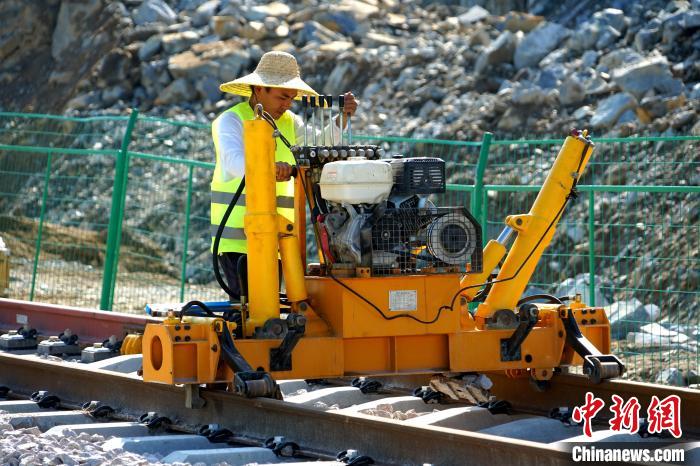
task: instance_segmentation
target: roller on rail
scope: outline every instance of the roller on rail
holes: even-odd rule
[[[502,233],[482,247],[482,227],[465,206],[437,206],[430,197],[446,191],[445,162],[437,157],[388,157],[379,146],[358,145],[346,140],[339,145],[290,145],[276,128],[273,119],[258,106],[255,120],[244,121],[245,177],[227,210],[229,215],[247,184],[244,231],[248,242],[247,263],[240,264],[247,277],[242,298],[220,311],[198,301],[186,304],[179,313],[172,313],[160,324],[147,324],[143,340],[143,379],[152,383],[219,386],[249,397],[279,397],[276,380],[367,376],[498,371],[529,376],[535,384],[556,383],[556,375],[565,366],[582,366],[592,383],[622,375],[626,367],[610,351],[610,324],[602,308],[585,305],[579,295],[567,297],[544,295],[521,297],[569,202],[577,196],[576,186],[595,147],[586,131],[573,130],[564,142],[529,213],[507,215]],[[295,224],[276,212],[275,144],[287,144],[295,158]],[[318,250],[318,262],[306,264],[307,213]],[[280,261],[286,293],[280,293]],[[222,234],[224,217],[217,238]]]

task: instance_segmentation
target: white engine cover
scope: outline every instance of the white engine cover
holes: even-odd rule
[[[391,165],[385,161],[377,160],[368,160],[363,157],[357,157],[342,161],[329,162],[323,167],[319,184],[322,198],[331,202],[351,204],[377,204],[387,199],[393,186],[393,175]]]

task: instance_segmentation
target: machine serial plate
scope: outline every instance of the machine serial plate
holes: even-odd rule
[[[395,290],[393,291],[389,291],[389,311],[393,311],[397,312],[404,311],[417,311],[417,290]]]

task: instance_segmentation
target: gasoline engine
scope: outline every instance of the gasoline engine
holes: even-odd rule
[[[445,193],[445,162],[439,158],[394,156],[391,160],[368,160],[363,157],[355,157],[348,160],[334,161],[323,165],[320,177],[320,194],[318,224],[324,256],[332,264],[335,275],[351,276],[358,268],[367,270],[373,275],[413,273],[465,272],[469,264],[472,271],[481,271],[481,227],[464,207],[436,207],[429,195]]]

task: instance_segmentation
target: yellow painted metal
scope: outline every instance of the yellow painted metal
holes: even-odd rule
[[[574,182],[580,177],[593,151],[593,144],[582,136],[568,136],[564,143],[545,182],[528,214],[507,217],[506,224],[517,231],[517,236],[486,299],[477,309],[478,324],[498,310],[503,309],[513,310],[526,287],[543,252],[550,242]]]
[[[146,381],[170,384],[188,384],[209,383],[224,379],[219,378],[219,360],[220,354],[217,328],[221,330],[224,320],[217,318],[185,318],[182,323],[178,319],[167,321],[160,325],[152,324],[147,325],[144,333],[143,356],[143,377]]]
[[[128,334],[124,339],[121,346],[120,350],[120,354],[124,355],[137,354],[141,354],[142,350],[143,334]]]
[[[245,164],[246,182],[246,213],[244,219],[244,227],[248,245],[248,297],[249,301],[248,316],[244,326],[247,336],[251,336],[257,327],[261,327],[269,319],[279,317],[279,306],[278,243],[278,221],[276,208],[275,175],[275,143],[270,125],[263,119],[243,121],[244,129]]]
[[[382,375],[444,372],[529,370],[532,377],[542,381],[551,378],[554,368],[571,364],[580,365],[581,361],[565,343],[565,332],[560,316],[566,309],[544,304],[540,306],[540,320],[521,346],[522,360],[505,362],[499,358],[501,340],[511,336],[513,329],[455,331],[433,334],[370,336],[358,338],[307,335],[299,341],[292,354],[292,370],[270,372],[275,379],[334,377],[360,375]],[[232,380],[231,370],[220,363],[219,351],[213,351],[223,322],[219,319],[200,318],[197,322],[190,323],[189,328],[171,323],[160,325],[148,324],[144,341],[144,380],[163,383],[209,383]],[[609,352],[609,325],[602,308],[582,307],[574,310],[574,315],[584,335],[602,352]],[[240,339],[235,342],[237,348],[251,366],[269,371],[269,351],[279,346],[281,340],[265,339]],[[184,336],[190,336],[190,341],[185,341]]]
[[[307,300],[307,294],[304,279],[304,271],[299,250],[299,243],[297,237],[292,235],[280,235],[279,242],[279,246],[283,272],[285,281],[286,292],[288,300],[294,303]]]
[[[505,223],[518,234],[507,258],[505,245],[493,240],[485,247],[483,272],[478,274],[431,274],[378,277],[366,276],[336,279],[325,276],[304,276],[303,256],[298,241],[303,226],[295,226],[275,212],[274,144],[270,127],[264,120],[245,121],[246,173],[248,193],[245,226],[249,244],[248,263],[250,304],[242,338],[235,341],[236,347],[252,367],[270,370],[270,350],[279,347],[281,340],[251,338],[255,328],[263,325],[267,319],[280,317],[277,256],[281,255],[288,296],[294,312],[303,312],[307,319],[306,332],[292,351],[292,370],[270,372],[277,379],[333,377],[337,376],[479,371],[529,372],[534,379],[548,380],[556,367],[568,364],[581,364],[581,360],[567,344],[563,318],[570,308],[583,333],[603,354],[610,350],[609,323],[602,308],[589,308],[578,299],[568,305],[538,304],[538,321],[520,346],[521,360],[502,361],[501,341],[513,336],[514,328],[495,329],[484,326],[485,319],[498,309],[514,309],[543,251],[550,241],[573,183],[579,178],[592,152],[585,137],[568,137],[535,203],[528,214],[508,216]],[[165,383],[209,383],[232,379],[232,372],[219,359],[218,337],[224,324],[223,319],[187,318],[182,322],[171,316],[160,325],[148,324],[143,340],[144,380]],[[474,298],[478,288],[461,291],[463,300],[454,299],[463,287],[485,283],[504,257],[506,257],[495,284],[473,318],[465,303]],[[297,184],[297,197],[303,198],[303,188],[300,180]],[[298,180],[309,173],[300,167]],[[297,214],[303,212],[297,198]]]
[[[477,286],[487,282],[491,274],[505,255],[507,251],[504,245],[495,240],[490,240],[484,249],[483,254],[483,267],[481,273],[477,273],[467,274],[463,276],[460,285],[461,288],[466,288],[461,295],[471,301],[478,292],[481,287]]]
[[[335,335],[345,338],[356,338],[380,336],[398,336],[449,333],[454,331],[459,327],[460,311],[443,310],[439,319],[430,325],[406,318],[387,320],[383,318],[379,312],[362,299],[329,277],[306,277],[306,285],[312,306],[316,311],[331,327]],[[438,275],[419,275],[388,277],[352,278],[338,279],[384,312],[385,316],[392,317],[402,314],[407,314],[423,321],[432,321],[442,306],[449,306],[453,297],[459,288],[459,274],[442,274]],[[393,295],[395,304],[401,298],[415,310],[391,310],[390,306]],[[415,306],[411,304],[415,294]]]

